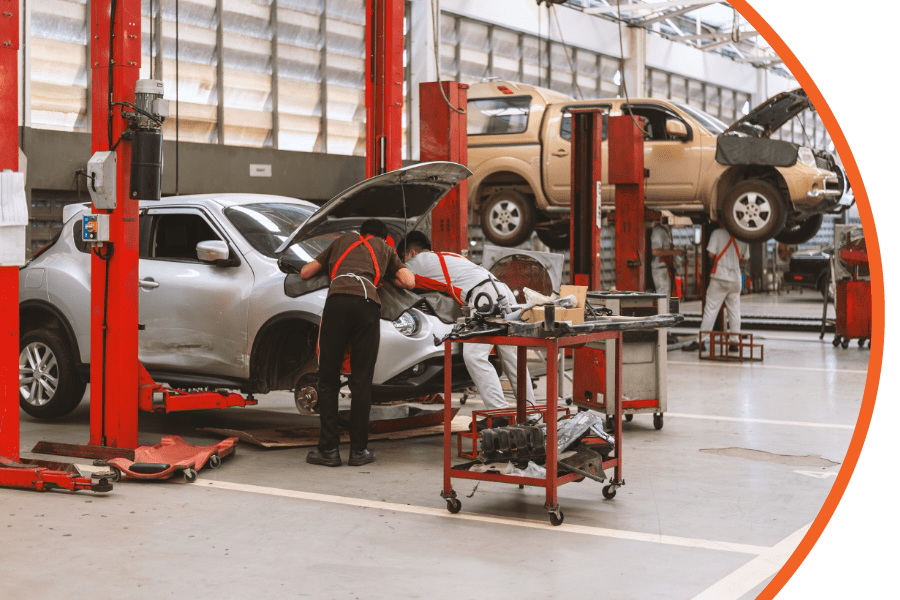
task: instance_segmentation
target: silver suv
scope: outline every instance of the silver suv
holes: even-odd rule
[[[328,280],[294,281],[286,292],[286,275],[280,268],[276,249],[292,239],[281,259],[309,262],[339,234],[356,229],[365,218],[382,217],[397,240],[470,172],[456,163],[425,163],[371,178],[341,193],[319,209],[313,203],[284,197],[250,194],[216,194],[170,197],[158,202],[140,203],[139,306],[139,359],[155,379],[182,388],[223,388],[258,394],[276,390],[294,390],[299,408],[315,404],[317,362],[315,348]],[[60,235],[20,270],[20,405],[26,413],[39,418],[59,417],[72,411],[81,401],[89,375],[90,345],[90,253],[82,238],[82,218],[90,206],[80,204],[67,207]],[[435,347],[433,335],[441,337],[452,329],[420,296],[386,285],[385,292],[391,299],[382,308],[381,343],[375,371],[374,400],[411,398],[443,390],[443,346]],[[455,387],[472,385],[460,378]],[[453,369],[465,377],[465,368]]]

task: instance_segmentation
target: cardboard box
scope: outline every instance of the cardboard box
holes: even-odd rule
[[[577,308],[584,309],[586,300],[587,286],[561,285],[560,288],[560,297],[565,297],[574,294],[577,299]]]
[[[584,324],[584,308],[564,309],[557,307],[555,310],[555,321],[568,321],[575,325]],[[531,309],[523,313],[522,320],[529,323],[539,322],[542,323],[544,318],[544,307],[540,306]]]

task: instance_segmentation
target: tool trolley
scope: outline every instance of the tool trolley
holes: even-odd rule
[[[546,415],[556,415],[559,401],[557,385],[559,350],[569,348],[575,349],[593,345],[606,348],[606,341],[611,340],[615,348],[614,373],[613,449],[602,463],[602,470],[613,469],[613,474],[603,489],[603,496],[609,500],[615,496],[617,488],[624,484],[622,446],[622,331],[600,331],[550,337],[530,337],[526,335],[488,335],[445,341],[444,373],[445,377],[444,470],[444,480],[441,495],[451,513],[458,513],[461,509],[461,502],[452,486],[453,478],[516,484],[521,488],[526,485],[546,488],[546,506],[552,525],[561,525],[565,517],[559,506],[557,493],[560,485],[589,478],[603,481],[602,477],[586,471],[560,473],[557,445],[558,424],[555,418],[546,418],[545,445],[546,449],[545,478],[470,471],[474,463],[451,464],[451,457],[453,449],[451,427],[452,343],[474,343],[517,346],[518,370],[516,397],[515,423],[523,424],[532,408],[525,405],[525,385],[531,385],[525,374],[527,365],[526,354],[528,346],[545,349],[547,365],[547,401],[545,405],[536,405]]]

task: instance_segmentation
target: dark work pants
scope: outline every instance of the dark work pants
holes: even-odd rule
[[[361,451],[367,448],[372,383],[380,339],[380,306],[374,301],[350,294],[331,294],[327,298],[320,327],[319,348],[319,393],[320,435],[318,447],[320,451],[337,449],[339,445],[338,412],[338,399],[340,387],[340,368],[345,350],[349,344],[351,351],[351,373],[349,383],[351,393],[350,438],[351,451]]]

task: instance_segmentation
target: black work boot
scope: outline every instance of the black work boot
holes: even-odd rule
[[[306,458],[306,462],[311,464],[320,465],[331,467],[337,467],[342,465],[342,461],[338,449],[324,451],[314,450],[309,452]]]
[[[372,451],[367,449],[360,451],[355,451],[351,450],[348,462],[348,466],[359,466],[374,462],[376,459],[376,454]]]

